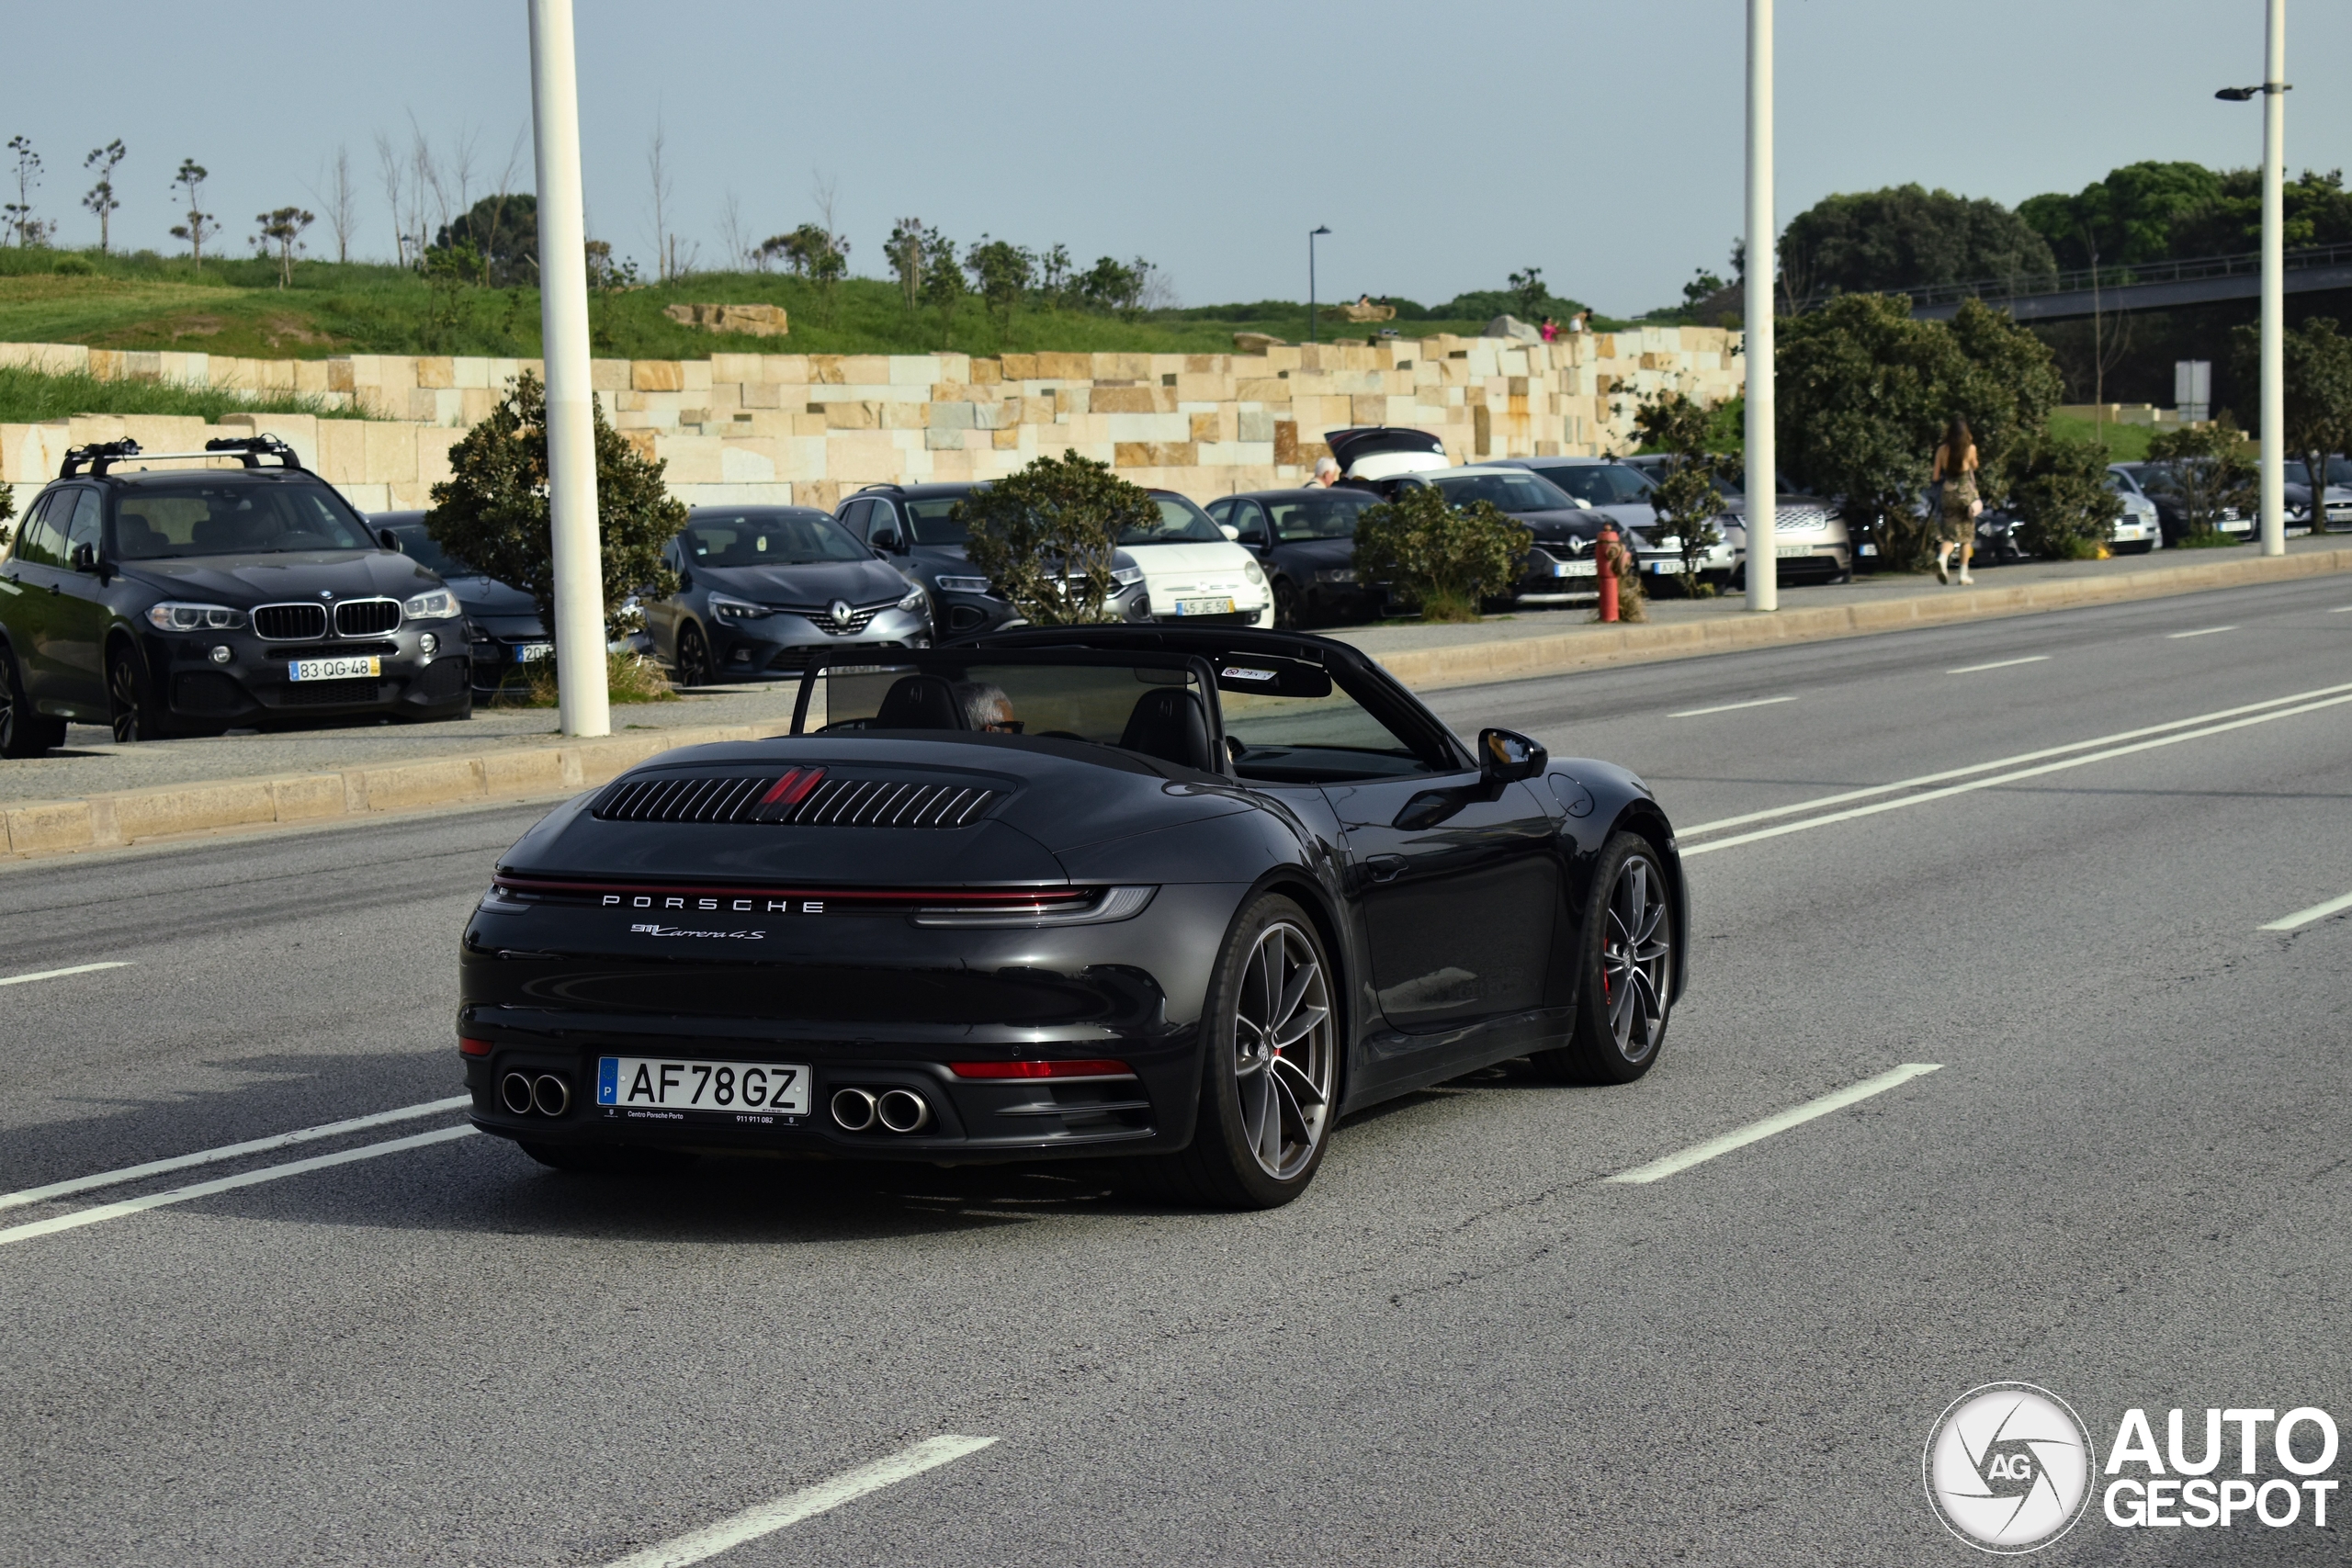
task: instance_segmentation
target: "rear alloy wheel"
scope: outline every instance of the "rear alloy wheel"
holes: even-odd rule
[[[1323,1156],[1336,1108],[1339,1043],[1329,968],[1319,935],[1302,909],[1287,897],[1269,894],[1253,903],[1235,924],[1213,980],[1204,1014],[1204,1077],[1193,1143],[1183,1153],[1168,1159],[1164,1174],[1182,1197],[1236,1209],[1278,1207],[1304,1192]]]
[[[130,646],[118,641],[107,652],[107,684],[113,738],[119,744],[162,739],[168,729],[139,657]]]
[[[715,672],[707,642],[702,629],[689,621],[679,631],[676,644],[675,683],[682,687],[697,687],[713,683]]]
[[[14,660],[6,648],[0,646],[0,758],[21,759],[40,756],[64,741],[66,721],[38,714],[26,695]]]
[[[1538,1071],[1559,1081],[1608,1084],[1631,1082],[1646,1073],[1655,1061],[1666,1033],[1673,984],[1675,920],[1667,877],[1654,848],[1639,835],[1621,831],[1611,838],[1600,855],[1580,932],[1579,958],[1582,968],[1570,1043],[1532,1056]]]

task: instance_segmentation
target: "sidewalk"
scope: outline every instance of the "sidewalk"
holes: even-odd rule
[[[615,707],[613,737],[569,741],[556,732],[554,709],[482,710],[470,721],[376,725],[117,746],[105,729],[75,725],[62,753],[0,764],[0,852],[21,858],[181,835],[364,818],[396,810],[560,797],[603,782],[656,752],[684,745],[764,737],[788,730],[797,682],[701,690],[674,702]],[[2267,582],[2352,571],[2352,541],[2325,536],[2291,541],[2285,558],[2263,558],[2246,547],[2159,554],[2102,562],[2038,563],[1982,570],[1973,588],[1939,587],[1930,577],[1894,575],[1818,588],[1783,588],[1777,615],[1748,615],[1741,598],[1653,601],[1647,624],[1595,625],[1585,608],[1504,615],[1469,626],[1385,625],[1329,633],[1369,652],[1414,688],[1433,689]]]

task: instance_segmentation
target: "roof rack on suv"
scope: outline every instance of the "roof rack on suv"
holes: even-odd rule
[[[275,434],[260,436],[215,438],[207,442],[204,451],[178,453],[144,453],[136,440],[131,438],[70,448],[60,469],[60,478],[72,478],[85,468],[94,477],[105,475],[112,464],[135,458],[144,461],[209,458],[231,454],[238,456],[245,468],[258,468],[263,456],[277,457],[281,468],[301,471],[302,466],[293,449]]]

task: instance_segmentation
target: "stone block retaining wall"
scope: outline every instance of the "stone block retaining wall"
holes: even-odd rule
[[[828,507],[864,484],[990,479],[1066,448],[1111,464],[1134,482],[1178,490],[1197,499],[1296,482],[1310,473],[1327,431],[1365,423],[1412,426],[1438,434],[1453,458],[1592,454],[1630,445],[1612,404],[1628,396],[1675,386],[1709,403],[1737,394],[1742,381],[1736,333],[1704,327],[1568,335],[1551,344],[1445,336],[1210,355],[1075,353],[899,355],[718,354],[707,360],[595,360],[593,378],[610,419],[643,452],[664,460],[672,490],[690,504],[793,502]],[[0,424],[0,479],[25,484],[53,476],[67,446],[131,435],[150,451],[198,449],[209,437],[273,432],[366,511],[426,506],[457,436],[489,412],[506,382],[538,360],[358,355],[322,360],[261,360],[50,344],[0,344],[0,364],[265,392],[300,392],[375,415],[364,421],[282,414],[232,415],[217,427],[190,417],[86,416],[39,424]]]

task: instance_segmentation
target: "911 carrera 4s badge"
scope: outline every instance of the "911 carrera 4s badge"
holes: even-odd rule
[[[694,938],[763,941],[767,933],[763,930],[742,929],[722,931],[693,929],[650,923],[637,923],[630,927],[631,933],[659,938]]]

